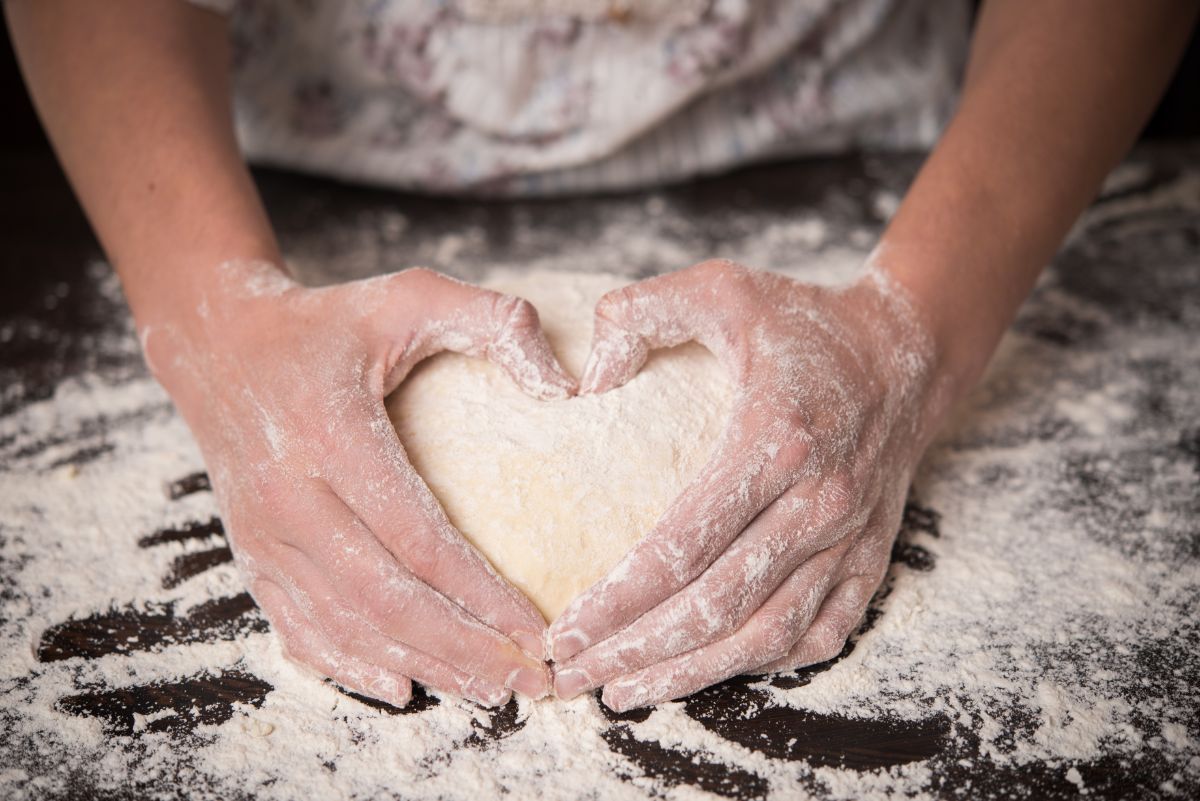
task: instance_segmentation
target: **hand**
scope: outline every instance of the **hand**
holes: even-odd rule
[[[723,261],[712,261],[611,292],[597,304],[593,347],[580,392],[604,392],[631,379],[651,350],[696,340],[714,352],[738,387],[730,422],[705,471],[675,500],[657,524],[606,577],[576,599],[550,628],[557,696],[568,698],[603,684],[603,702],[619,711],[683,696],[739,673],[784,670],[828,660],[840,652],[885,574],[911,476],[940,412],[932,378],[932,343],[901,290],[877,269],[846,289],[821,288]]]
[[[175,400],[203,451],[238,566],[290,657],[358,692],[401,707],[411,698],[411,680],[488,705],[505,704],[513,690],[536,698],[548,693],[550,680],[543,653],[545,622],[531,602],[501,578],[454,528],[408,460],[384,407],[384,399],[418,361],[444,349],[485,357],[501,366],[527,392],[541,398],[567,398],[575,386],[554,358],[530,303],[418,269],[324,289],[304,289],[270,263],[223,264],[217,287],[207,290],[196,314],[141,330],[149,364]]]

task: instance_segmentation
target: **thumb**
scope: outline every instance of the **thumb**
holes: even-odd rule
[[[452,351],[485,358],[502,369],[527,394],[542,400],[564,399],[576,393],[576,383],[560,364],[545,336],[535,308],[527,300],[474,286],[432,271],[418,268],[394,275],[397,295],[408,319],[421,321],[405,356],[410,363],[401,367],[401,375],[418,361],[440,351]]]
[[[721,305],[714,296],[713,274],[718,270],[727,269],[728,262],[705,262],[686,269],[642,281],[610,292],[601,297],[595,308],[593,342],[580,384],[580,394],[601,393],[623,385],[633,378],[644,364],[651,349],[672,347],[695,340],[716,353],[723,353],[726,336],[721,321]]]
[[[605,304],[606,295],[597,306],[594,324],[593,342],[580,382],[580,394],[599,394],[623,385],[633,378],[644,364],[652,347],[647,337],[630,330],[609,317],[616,311]]]
[[[576,383],[561,365],[548,342],[534,306],[525,299],[493,292],[488,305],[491,311],[491,335],[487,338],[483,356],[506,372],[522,390],[533,397],[543,400],[565,399],[576,393]]]

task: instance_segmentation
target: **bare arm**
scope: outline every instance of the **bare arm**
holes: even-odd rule
[[[1151,113],[1183,51],[1200,6],[1195,0],[1162,0],[1133,4],[1120,0],[991,0],[981,9],[959,110],[905,199],[882,240],[881,264],[912,291],[931,319],[944,371],[955,384],[955,396],[966,391],[977,379],[1017,309],[1108,171],[1120,160]]]
[[[139,324],[179,312],[179,304],[193,305],[199,286],[212,280],[215,266],[233,258],[281,263],[273,234],[234,139],[230,107],[229,44],[223,17],[174,0],[125,0],[100,3],[76,0],[16,0],[5,5],[22,70],[56,151],[106,251],[118,271]]]
[[[618,711],[679,697],[739,673],[784,670],[827,660],[841,651],[885,573],[911,476],[949,404],[973,385],[1031,285],[1107,172],[1127,149],[1166,83],[1196,15],[1197,3],[1180,0],[992,0],[982,13],[959,111],[914,184],[882,240],[875,267],[856,285],[835,292],[713,261],[612,293],[597,307],[597,336],[581,390],[601,392],[630,378],[649,349],[695,337],[723,358],[738,387],[738,400],[721,452],[616,569],[569,606],[550,629],[558,695],[569,697],[604,684],[603,700]]]
[[[303,288],[287,276],[271,229],[235,142],[230,110],[229,48],[223,19],[176,0],[13,0],[5,6],[22,68],[54,146],[126,290],[151,368],[184,416],[203,453],[234,554],[244,579],[292,657],[349,688],[401,706],[411,697],[411,679],[488,704],[504,703],[513,690],[536,697],[545,694],[550,679],[542,658],[544,621],[529,601],[494,572],[453,526],[410,464],[384,409],[383,399],[419,359],[448,347],[497,360],[531,393],[567,395],[574,386],[555,361],[529,304],[418,270],[325,289]]]

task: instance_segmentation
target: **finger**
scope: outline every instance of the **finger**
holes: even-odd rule
[[[507,688],[538,699],[549,691],[545,665],[528,659],[499,635],[463,614],[460,609],[401,570],[357,571],[360,582],[347,588],[344,575],[328,575],[328,565],[317,566],[300,552],[290,548],[292,555],[279,560],[286,574],[275,579],[286,588],[303,612],[336,644],[350,650],[356,632],[363,637],[370,628],[400,647],[395,654],[405,660],[406,670],[420,670],[414,677],[437,686],[456,681],[460,687],[448,690],[490,704]],[[451,666],[463,676],[456,677],[435,668],[439,663]],[[376,592],[380,575],[386,576],[384,593]],[[425,653],[429,660],[417,658],[416,653]],[[363,625],[355,627],[355,620],[361,620]]]
[[[511,696],[509,688],[473,677],[424,653],[382,635],[351,610],[330,588],[324,588],[324,595],[316,599],[309,591],[301,590],[296,598],[291,598],[277,585],[267,583],[278,605],[285,607],[293,619],[299,618],[308,630],[313,631],[345,658],[389,675],[403,675],[433,689],[491,707],[505,705]]]
[[[743,408],[734,412],[734,419],[740,422],[724,435],[721,445],[702,473],[672,504],[651,532],[635,544],[612,571],[571,603],[550,627],[551,652],[555,662],[564,662],[587,647],[613,634],[690,583],[714,562],[764,507],[793,485],[810,450],[808,437],[783,420],[762,424],[748,421],[756,413]]]
[[[541,660],[528,656],[510,640],[483,623],[400,565],[344,503],[327,489],[310,496],[306,526],[318,519],[328,535],[302,544],[306,551],[276,540],[270,561],[277,571],[271,578],[285,588],[294,599],[302,592],[317,600],[336,593],[348,607],[383,635],[488,682],[503,685],[535,698],[544,696],[549,690],[548,670]]]
[[[880,582],[860,576],[859,580],[843,582],[825,601],[809,628],[784,657],[759,666],[753,673],[770,673],[787,671],[827,661],[836,657],[843,651],[847,640],[859,627],[871,598]]]
[[[347,655],[338,649],[314,626],[310,623],[282,589],[269,581],[256,581],[253,590],[253,596],[278,634],[285,656],[307,668],[332,679],[347,689],[403,709],[411,699],[412,688],[410,679],[403,675]]]
[[[814,570],[833,571],[853,540],[847,536],[852,527],[861,529],[863,521],[822,521],[826,525],[813,527],[810,512],[815,505],[802,495],[813,492],[810,487],[791,489],[768,507],[708,570],[686,587],[634,621],[630,626],[577,655],[555,672],[555,695],[566,700],[611,680],[690,651],[735,633],[800,564],[811,561]]]
[[[753,271],[725,260],[713,260],[676,272],[648,279],[607,293],[596,305],[592,348],[580,383],[580,392],[587,394],[604,392],[628,382],[641,369],[651,349],[671,347],[693,340],[705,346],[730,367],[737,368],[731,346],[733,334],[723,322],[731,293],[744,291]]]
[[[386,277],[394,314],[379,314],[380,333],[387,339],[417,320],[423,323],[397,356],[386,391],[390,392],[419,361],[437,352],[447,350],[485,358],[500,367],[527,394],[543,400],[564,399],[576,393],[576,383],[560,364],[546,338],[534,306],[526,300],[471,285],[429,270],[419,268]]]
[[[484,556],[452,525],[435,496],[413,468],[396,433],[381,407],[344,421],[340,426],[344,441],[331,456],[324,472],[331,486],[387,550],[406,569],[484,623],[513,640],[538,662],[544,659],[546,621],[531,601],[496,572]]]
[[[729,637],[621,678],[606,685],[602,698],[605,704],[616,711],[622,711],[684,696],[743,672],[753,666],[786,654],[812,620],[835,577],[828,563],[810,560],[795,571],[749,619],[745,625]]]
[[[490,311],[490,335],[486,342],[484,356],[505,371],[523,391],[535,398],[543,400],[565,399],[577,393],[577,383],[562,367],[545,336],[535,307],[526,299],[490,292],[478,302]]]

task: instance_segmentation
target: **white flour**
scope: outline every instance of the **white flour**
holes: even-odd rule
[[[849,656],[805,683],[756,681],[731,688],[741,722],[759,721],[769,749],[752,749],[737,740],[737,720],[713,724],[704,700],[667,704],[615,726],[590,695],[569,703],[548,700],[490,713],[446,697],[419,712],[395,715],[368,707],[282,659],[273,634],[253,630],[216,642],[173,643],[86,659],[39,661],[35,649],[47,627],[115,607],[151,608],[172,601],[177,616],[242,590],[229,562],[163,589],[176,558],[222,544],[219,536],[140,548],[138,540],[166,527],[210,519],[217,507],[205,491],[170,500],[163,484],[203,467],[190,436],[158,387],[143,373],[117,380],[89,372],[61,384],[54,396],[0,418],[0,771],[0,798],[43,798],[73,787],[138,788],[143,797],[376,798],[573,798],[710,797],[708,792],[653,772],[621,751],[633,739],[687,762],[698,753],[719,793],[721,774],[756,783],[755,793],[851,799],[946,796],[955,770],[994,777],[996,785],[960,789],[967,798],[1002,794],[1006,778],[1032,770],[1052,785],[1087,793],[1096,767],[1155,776],[1162,797],[1193,797],[1200,780],[1196,640],[1200,577],[1195,541],[1195,459],[1174,446],[1175,431],[1152,427],[1144,407],[1145,364],[1176,365],[1163,402],[1179,419],[1200,419],[1198,356],[1180,352],[1179,340],[1148,324],[1114,326],[1106,310],[1051,285],[1034,308],[1065,309],[1108,321],[1105,335],[1075,347],[1068,361],[1022,326],[1006,339],[987,382],[926,458],[915,489],[921,508],[937,512],[911,524],[905,540],[919,559],[896,564],[880,615]],[[771,714],[790,709],[858,721],[940,722],[942,755],[866,771],[815,759],[781,758],[808,729],[770,724]],[[242,702],[224,722],[199,723],[191,734],[168,731],[173,719],[205,715],[203,708],[131,708],[128,729],[60,709],[63,696],[181,680],[231,669],[271,685],[258,705]],[[808,274],[824,280],[846,275],[865,255],[865,249],[827,250],[820,222],[768,223],[762,252],[729,254],[745,262],[773,268],[768,251],[807,248]],[[613,241],[665,266],[690,257],[675,240],[633,223],[557,259],[561,267],[581,260],[603,270]],[[124,355],[137,344],[127,327],[96,345]],[[89,447],[99,454],[77,467],[59,462]],[[360,270],[387,258],[363,249]],[[439,248],[471,250],[447,237]],[[517,223],[516,236],[537,235]]]

